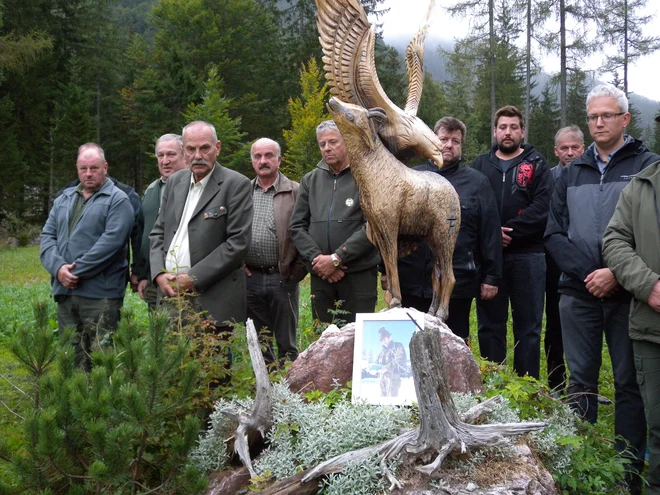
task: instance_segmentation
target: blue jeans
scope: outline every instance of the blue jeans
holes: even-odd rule
[[[496,297],[487,301],[477,299],[478,336],[482,357],[498,363],[502,362],[506,359],[507,349],[507,324],[509,299],[511,303],[514,339],[514,369],[520,377],[526,374],[538,379],[540,372],[540,340],[544,303],[546,266],[544,253],[504,254],[504,276]]]
[[[630,453],[633,458],[633,468],[638,468],[643,458],[646,446],[646,424],[642,399],[637,380],[632,343],[628,335],[628,324],[629,304],[592,298],[588,299],[562,294],[559,305],[566,362],[570,373],[567,395],[571,406],[586,420],[592,423],[597,422],[598,412],[597,396],[599,376],[602,359],[602,342],[604,334],[612,364],[615,393],[615,434],[625,440],[616,439],[615,448],[620,452],[626,451],[626,441],[630,444]]]
[[[274,363],[273,338],[277,344],[279,361],[287,359],[294,361],[298,355],[296,344],[296,331],[299,314],[299,284],[295,282],[282,282],[280,273],[268,274],[253,270],[251,276],[247,277],[247,317],[253,320],[257,333],[271,337],[263,354],[266,363]]]

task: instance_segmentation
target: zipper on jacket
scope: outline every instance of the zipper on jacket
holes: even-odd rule
[[[506,177],[506,172],[501,173],[503,177],[502,184],[501,200],[500,207],[500,221],[503,217],[504,207],[505,189]]]
[[[338,176],[338,174],[333,174],[333,191],[331,197],[330,207],[328,211],[328,224],[327,233],[328,251],[332,253],[331,244],[331,217],[334,204],[334,192],[336,191],[336,187]]]

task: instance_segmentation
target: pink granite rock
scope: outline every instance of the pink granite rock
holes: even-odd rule
[[[335,380],[343,385],[352,379],[355,324],[351,323],[339,329],[334,325],[329,326],[323,333],[320,338],[299,355],[287,374],[287,380],[292,391],[303,393],[315,390],[329,393]],[[425,318],[425,328],[439,327],[441,331],[441,341],[443,352],[445,373],[450,391],[475,394],[482,392],[483,384],[478,367],[471,352],[462,339],[451,332],[446,325],[436,318],[427,314]],[[409,308],[394,308],[386,311],[417,311]]]

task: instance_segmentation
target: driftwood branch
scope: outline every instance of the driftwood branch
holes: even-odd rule
[[[272,426],[272,404],[271,385],[265,362],[259,346],[258,336],[252,320],[248,319],[246,325],[248,348],[256,380],[256,395],[252,410],[249,414],[228,409],[223,410],[222,413],[237,422],[238,426],[235,435],[234,449],[243,463],[248,469],[252,478],[257,475],[253,468],[249,450],[250,438],[254,438],[258,432],[263,439]]]

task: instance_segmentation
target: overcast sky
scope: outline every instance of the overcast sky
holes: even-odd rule
[[[383,29],[385,40],[404,35],[412,38],[417,31],[428,6],[428,0],[386,0],[384,6],[391,10],[378,21],[383,23]],[[660,101],[660,50],[652,55],[640,58],[629,69],[629,91],[640,94],[656,101]],[[470,28],[468,21],[450,17],[443,6],[455,4],[453,0],[436,0],[436,4],[430,34],[444,39],[451,40],[463,38],[468,32]],[[651,23],[646,26],[646,33],[660,34],[660,0],[649,0],[646,13],[654,13],[655,17]],[[544,71],[551,74],[559,72],[559,58],[546,56],[541,58]],[[586,63],[586,69],[598,69],[602,62],[603,56],[590,58]],[[611,81],[612,77],[605,73],[601,80]],[[427,42],[426,50],[437,49]]]

